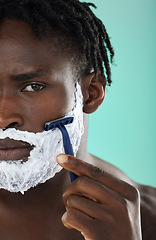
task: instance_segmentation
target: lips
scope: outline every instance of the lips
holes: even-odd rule
[[[5,139],[0,139],[0,161],[2,160],[6,161],[11,160],[19,160],[23,159],[24,160],[28,158],[30,154],[30,152],[33,148],[34,147],[27,143],[22,141],[18,141],[7,138]]]

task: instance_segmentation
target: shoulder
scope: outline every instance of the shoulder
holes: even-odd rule
[[[88,162],[93,165],[97,167],[106,172],[107,172],[116,178],[124,181],[132,185],[134,185],[134,182],[120,169],[106,161],[103,160],[92,155],[91,154]]]
[[[141,218],[142,226],[143,240],[155,240],[156,238],[156,188],[155,188],[148,186],[141,185],[131,180],[126,174],[116,167],[109,163],[98,158],[94,156],[91,156],[91,161],[90,163],[103,170],[108,172],[117,178],[118,178],[132,185],[138,189],[140,193],[140,200]]]

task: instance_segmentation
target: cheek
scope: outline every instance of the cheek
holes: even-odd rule
[[[36,132],[43,131],[46,122],[49,122],[62,117],[73,108],[74,104],[74,93],[68,92],[64,89],[65,90],[58,89],[54,89],[56,90],[52,92],[48,91],[46,93],[33,98],[29,103],[30,104],[27,103],[24,109],[25,122],[26,130]]]

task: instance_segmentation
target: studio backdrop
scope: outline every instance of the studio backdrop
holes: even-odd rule
[[[140,183],[156,187],[156,66],[156,26],[156,0],[108,0],[90,0],[89,2],[96,4],[97,8],[94,12],[103,21],[110,36],[115,52],[115,60],[112,69],[112,78],[113,82],[111,87],[107,87],[105,101],[96,113],[90,115],[89,120],[89,128],[88,151],[93,154],[115,165],[124,171],[132,179]]]

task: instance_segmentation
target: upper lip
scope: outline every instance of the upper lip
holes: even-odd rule
[[[6,139],[0,139],[0,150],[5,149],[12,149],[27,148],[32,148],[32,146],[28,143],[21,141],[14,140],[9,138],[4,138]]]

